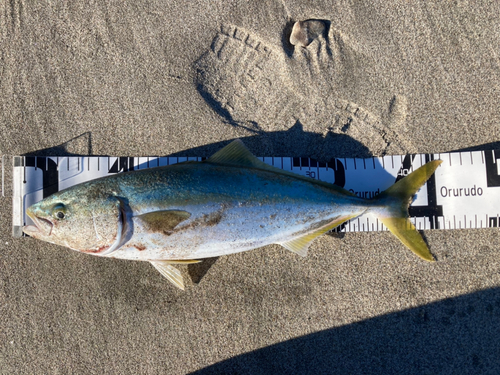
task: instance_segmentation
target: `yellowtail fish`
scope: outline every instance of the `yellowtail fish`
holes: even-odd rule
[[[408,207],[412,198],[440,164],[439,160],[429,162],[372,199],[362,199],[337,186],[298,175],[269,166],[252,155],[240,141],[236,140],[203,162],[190,162],[114,175],[80,184],[59,192],[29,207],[26,212],[36,225],[25,226],[23,230],[28,236],[94,255],[115,258],[148,261],[176,286],[183,289],[184,285],[181,273],[172,264],[197,262],[201,259],[245,251],[272,244],[278,244],[304,257],[310,244],[317,237],[347,221],[368,212],[373,214],[413,252],[429,262],[434,259],[423,239],[408,218]]]

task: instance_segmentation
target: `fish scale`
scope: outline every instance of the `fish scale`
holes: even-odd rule
[[[277,175],[267,171],[215,165],[210,163],[192,164],[176,164],[168,168],[168,174],[163,170],[145,170],[130,174],[117,175],[112,179],[100,180],[110,184],[109,189],[115,191],[118,196],[126,196],[132,213],[134,232],[129,242],[107,256],[131,260],[168,259],[193,259],[225,255],[267,245],[304,234],[304,225],[311,226],[327,223],[339,216],[358,215],[367,209],[366,202],[354,196],[343,196],[336,191],[288,176]],[[160,232],[150,233],[140,222],[139,215],[162,210],[178,210],[190,213],[190,217],[177,225],[171,233],[165,234]],[[215,215],[221,215],[215,224],[210,222]],[[222,230],[213,230],[215,225]],[[145,249],[137,252],[138,247]]]

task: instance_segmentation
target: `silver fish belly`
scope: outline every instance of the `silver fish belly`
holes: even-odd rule
[[[119,190],[122,195],[131,197],[128,202],[132,214],[130,240],[120,248],[107,256],[126,259],[143,260],[195,259],[225,255],[252,249],[274,243],[282,243],[324,226],[337,218],[358,216],[368,208],[367,202],[355,197],[337,194],[335,190],[289,176],[266,171],[208,164],[177,165],[167,170],[159,171],[153,178],[158,184],[149,185],[147,192],[140,192],[143,183],[136,177],[133,182],[121,181]],[[189,213],[190,217],[170,229],[150,228],[142,222],[141,215],[156,211],[177,211]],[[170,189],[172,178],[182,188]]]

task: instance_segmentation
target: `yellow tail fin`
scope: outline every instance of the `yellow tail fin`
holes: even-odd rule
[[[424,260],[431,261],[435,260],[423,239],[409,219],[408,211],[408,207],[413,197],[421,187],[431,176],[442,162],[441,160],[434,160],[424,165],[390,187],[375,198],[374,201],[383,201],[388,204],[387,209],[383,210],[378,218],[395,236],[399,238],[402,243]]]

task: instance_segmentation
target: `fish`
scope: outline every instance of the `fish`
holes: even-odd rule
[[[56,193],[32,205],[25,211],[35,225],[23,226],[24,233],[30,237],[96,256],[149,262],[165,277],[180,289],[185,289],[182,274],[174,265],[196,263],[203,259],[247,251],[276,243],[301,256],[306,256],[309,246],[314,239],[344,223],[366,213],[373,214],[407,247],[422,259],[429,261],[435,260],[423,238],[409,219],[408,208],[414,196],[440,165],[440,160],[431,161],[417,169],[372,199],[361,198],[338,186],[269,166],[254,156],[240,140],[235,140],[206,160],[199,162],[190,161],[167,166],[122,173],[82,183]]]

